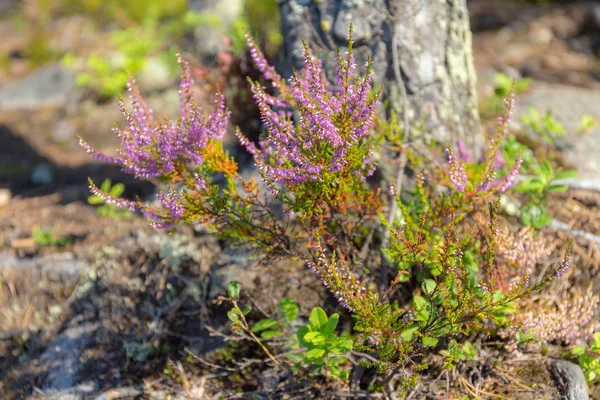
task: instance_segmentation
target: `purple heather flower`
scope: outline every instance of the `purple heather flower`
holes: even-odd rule
[[[572,244],[569,244],[567,251],[564,258],[561,263],[560,267],[558,269],[555,274],[556,279],[560,279],[570,268],[572,262],[571,251]]]
[[[372,80],[370,69],[365,78],[354,79],[355,60],[350,52],[346,61],[339,56],[335,87],[328,81],[321,62],[313,58],[309,48],[305,43],[304,69],[295,73],[287,84],[268,64],[251,39],[247,37],[252,59],[265,78],[272,81],[279,94],[276,98],[267,94],[262,86],[251,82],[251,91],[260,111],[262,120],[267,132],[256,146],[238,133],[241,144],[254,156],[257,167],[266,180],[285,185],[296,185],[309,180],[320,181],[323,173],[338,173],[342,171],[357,173],[361,179],[374,173],[375,160],[372,151],[368,151],[370,144],[369,134],[373,124],[378,101],[368,97]],[[359,146],[367,149],[367,155],[350,159],[349,155],[354,154]],[[295,121],[290,109],[295,109],[297,113]]]
[[[458,155],[461,160],[470,163],[474,161],[473,157],[470,153],[468,148],[467,148],[466,144],[463,140],[459,138],[457,141],[457,145]]]
[[[229,113],[226,109],[223,94],[217,93],[215,100],[215,110],[210,114],[202,113],[192,93],[191,88],[194,82],[191,76],[189,64],[178,55],[178,60],[182,68],[182,76],[179,90],[180,104],[180,116],[178,121],[163,119],[155,119],[152,111],[143,100],[133,80],[128,83],[128,88],[132,111],[127,110],[123,100],[120,101],[120,109],[126,120],[128,126],[122,130],[114,127],[115,132],[121,141],[121,147],[117,151],[117,156],[108,156],[98,152],[80,138],[80,143],[83,148],[99,160],[121,166],[122,170],[140,179],[165,176],[180,168],[199,166],[203,165],[203,152],[209,141],[222,139],[228,125]],[[141,203],[115,198],[101,191],[92,183],[90,187],[92,192],[104,199],[107,203],[133,210],[137,208],[152,221],[153,225],[159,229],[169,229],[183,217],[184,208],[179,195],[172,190],[158,194],[157,198],[160,208],[154,209]],[[194,177],[198,188],[203,191],[207,187],[205,179],[196,173]]]
[[[450,168],[449,172],[449,176],[452,183],[455,187],[457,191],[464,191],[466,187],[467,181],[467,177],[464,166],[463,162],[458,161],[454,153],[450,149],[446,149],[447,156],[447,160]]]
[[[501,181],[497,183],[498,192],[503,193],[516,184],[516,178],[519,174],[522,163],[522,159],[520,157],[515,164],[506,177],[504,177]]]
[[[175,170],[178,165],[189,164],[201,165],[203,161],[202,152],[209,140],[220,140],[226,132],[229,114],[225,107],[223,94],[217,94],[215,99],[216,107],[215,111],[209,114],[202,114],[190,90],[193,83],[188,64],[179,56],[179,61],[182,67],[182,76],[179,93],[180,97],[180,117],[178,121],[165,120],[154,120],[153,113],[142,99],[133,79],[127,84],[131,101],[132,113],[126,110],[123,99],[120,103],[120,107],[128,126],[122,130],[114,127],[115,132],[121,141],[121,148],[117,150],[117,157],[108,156],[95,151],[80,138],[80,143],[84,149],[98,159],[110,163],[120,165],[124,171],[140,179],[163,176]]]

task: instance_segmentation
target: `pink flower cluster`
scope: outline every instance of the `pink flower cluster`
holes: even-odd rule
[[[155,119],[152,111],[143,100],[133,80],[129,81],[128,88],[131,101],[132,113],[127,110],[123,100],[120,101],[120,107],[128,126],[124,129],[113,128],[121,142],[121,147],[116,152],[118,156],[110,156],[97,152],[81,138],[80,143],[85,150],[99,160],[121,166],[124,172],[134,175],[137,179],[146,179],[156,177],[168,177],[170,174],[189,167],[193,169],[204,164],[203,153],[209,140],[220,140],[226,132],[230,113],[225,108],[224,98],[220,93],[215,96],[216,109],[211,113],[202,113],[191,91],[193,81],[188,63],[178,57],[183,72],[179,90],[180,102],[180,118],[176,121],[165,119]],[[167,192],[162,191],[155,196],[159,207],[151,207],[138,202],[115,198],[103,192],[90,181],[90,190],[96,195],[104,199],[107,203],[132,210],[138,209],[151,220],[152,225],[159,229],[169,229],[184,216],[184,208],[179,194],[171,188]],[[196,174],[197,187],[206,188],[204,178]]]
[[[369,133],[374,121],[375,110],[378,105],[377,96],[370,96],[372,77],[369,65],[367,75],[363,79],[353,78],[356,66],[351,48],[345,61],[338,53],[338,69],[336,75],[336,89],[329,83],[320,62],[313,59],[307,44],[304,53],[304,69],[294,74],[287,84],[266,61],[251,38],[247,37],[251,55],[255,64],[260,71],[279,91],[278,97],[271,96],[257,83],[251,83],[251,89],[255,100],[259,107],[262,119],[268,133],[257,146],[238,134],[241,142],[254,157],[257,166],[269,180],[282,184],[295,185],[308,180],[319,181],[325,173],[345,170],[365,178],[374,172],[375,164],[370,142]]]
[[[517,159],[514,165],[505,177],[500,180],[496,180],[496,170],[502,167],[505,163],[500,150],[500,141],[509,133],[508,126],[513,115],[515,103],[513,92],[504,100],[505,108],[505,112],[503,116],[499,118],[498,125],[498,136],[493,139],[489,144],[487,149],[485,158],[479,162],[485,164],[485,171],[480,183],[476,187],[476,192],[484,192],[490,190],[499,193],[504,193],[516,184],[516,179],[520,171],[522,163],[522,158]],[[451,183],[453,184],[457,191],[464,192],[468,183],[468,179],[465,170],[465,162],[470,163],[475,162],[474,158],[469,152],[463,140],[458,139],[457,143],[458,153],[458,158],[452,149],[446,149],[449,170],[448,172]]]
[[[180,118],[176,121],[165,119],[155,119],[152,111],[141,97],[133,79],[127,84],[131,101],[132,113],[127,110],[122,98],[120,102],[121,111],[127,122],[127,127],[122,130],[115,127],[114,131],[121,141],[121,148],[117,150],[117,157],[109,156],[95,151],[81,138],[80,143],[84,149],[98,159],[110,163],[120,165],[124,171],[140,179],[164,176],[175,170],[179,164],[201,165],[203,161],[202,152],[209,139],[221,139],[226,132],[229,116],[222,94],[216,94],[216,110],[209,114],[202,113],[190,90],[194,82],[191,76],[189,64],[178,57],[183,70],[179,93],[180,97]]]

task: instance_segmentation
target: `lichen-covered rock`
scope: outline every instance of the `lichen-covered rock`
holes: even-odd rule
[[[559,359],[549,359],[549,369],[557,387],[561,395],[561,400],[585,400],[589,399],[587,382],[581,369],[578,365],[568,361]]]

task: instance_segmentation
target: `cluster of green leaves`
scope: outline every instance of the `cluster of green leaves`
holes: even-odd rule
[[[598,124],[598,121],[593,116],[586,114],[584,114],[581,119],[580,123],[578,127],[578,132],[582,133],[586,133],[588,132]]]
[[[527,90],[531,84],[532,79],[528,77],[520,78],[516,80],[503,73],[496,73],[494,76],[494,94],[483,103],[483,108],[481,111],[484,116],[494,116],[503,110],[504,105],[503,102],[509,93],[519,94]]]
[[[554,144],[557,137],[561,137],[566,135],[566,131],[563,124],[555,118],[551,110],[546,111],[543,115],[539,110],[534,107],[530,107],[527,114],[522,115],[521,120],[527,129],[536,134],[544,141],[549,144]]]
[[[121,19],[125,19],[132,22],[141,23],[150,18],[158,20],[168,18],[180,16],[185,13],[188,2],[187,0],[173,0],[169,1],[157,0],[54,0],[61,13],[70,14],[84,14],[107,21],[115,21]]]
[[[477,353],[477,348],[474,344],[469,341],[464,341],[463,343],[459,343],[455,340],[451,340],[448,345],[447,349],[439,351],[441,352],[439,353],[445,357],[444,363],[444,367],[448,369],[452,369],[458,363],[467,360],[475,360]]]
[[[520,217],[522,222],[526,225],[538,229],[546,225],[552,221],[552,216],[547,212],[546,203],[548,194],[552,192],[564,192],[569,188],[564,185],[554,183],[558,180],[577,177],[577,173],[573,170],[565,170],[559,167],[554,168],[549,160],[538,161],[532,149],[517,140],[515,136],[511,135],[503,142],[502,151],[504,159],[507,160],[506,168],[511,168],[517,158],[520,157],[523,161],[521,172],[524,177],[516,187],[516,191],[528,195],[527,203],[520,210]]]
[[[324,310],[319,307],[314,307],[309,318],[309,324],[299,328],[297,332],[297,337],[299,344],[303,347],[303,351],[286,356],[297,365],[308,367],[311,373],[322,373],[327,370],[333,379],[347,379],[349,375],[349,371],[342,368],[343,364],[347,363],[347,359],[342,356],[352,350],[354,343],[350,337],[346,336],[339,336],[334,333],[339,321],[339,315],[335,313],[328,317]]]
[[[32,231],[32,238],[37,245],[42,246],[63,246],[69,243],[72,239],[67,236],[63,237],[57,237],[53,229],[48,229],[38,228]]]
[[[571,355],[577,358],[579,364],[583,371],[587,381],[593,383],[600,381],[600,332],[596,332],[594,335],[594,342],[586,348],[579,346],[575,346],[571,351]]]
[[[100,216],[118,219],[122,218],[126,218],[132,215],[131,211],[121,208],[119,208],[114,205],[106,203],[104,199],[96,195],[90,195],[87,200],[90,205],[101,205],[97,208],[97,212]],[[106,193],[108,193],[115,198],[120,198],[126,187],[121,183],[117,183],[113,185],[111,179],[107,178],[103,182],[101,186],[101,190]]]
[[[354,342],[349,336],[339,336],[334,333],[339,321],[339,315],[335,313],[328,317],[324,310],[319,307],[313,308],[309,317],[309,324],[296,328],[295,323],[299,310],[298,305],[290,298],[282,298],[279,303],[277,318],[264,318],[252,324],[248,323],[245,317],[251,312],[250,308],[239,309],[235,299],[239,298],[241,286],[236,280],[228,285],[228,299],[221,299],[221,301],[229,301],[233,304],[233,308],[229,310],[227,315],[234,328],[247,331],[266,353],[272,357],[261,339],[271,339],[275,337],[287,336],[287,342],[292,352],[286,355],[287,359],[293,363],[293,370],[304,368],[314,374],[328,373],[333,379],[347,379],[349,374],[343,367],[348,361],[343,355],[352,350]]]

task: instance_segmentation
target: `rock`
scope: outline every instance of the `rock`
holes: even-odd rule
[[[248,290],[252,290],[256,288],[255,280],[258,276],[258,272],[247,265],[234,264],[230,264],[218,268],[212,277],[209,294],[209,298],[213,299],[220,295],[227,295],[227,287],[230,282],[235,281],[240,282],[243,288]]]
[[[253,290],[256,286],[255,281],[258,276],[258,270],[252,269],[253,263],[249,260],[250,254],[242,249],[231,249],[223,253],[218,261],[216,269],[212,276],[209,294],[209,299],[213,299],[220,295],[225,295],[227,292],[227,285],[233,281],[237,281],[241,283],[243,288],[249,290]]]
[[[92,336],[99,327],[99,324],[85,323],[84,324],[69,328],[62,332],[56,341],[50,344],[40,358],[40,364],[47,372],[42,388],[47,394],[55,394],[60,391],[74,389],[77,385],[79,369],[81,365],[80,358],[82,352],[92,340]]]
[[[342,10],[337,15],[336,20],[333,26],[333,32],[336,38],[341,41],[347,40],[348,35],[351,23],[353,28],[353,39],[358,45],[363,40],[367,40],[370,38],[371,34],[369,23],[359,9]]]
[[[584,375],[581,369],[578,365],[568,361],[559,359],[549,359],[549,370],[561,395],[561,400],[588,400],[588,386]]]
[[[86,261],[75,259],[73,253],[57,253],[46,256],[34,258],[19,258],[6,253],[0,253],[0,275],[6,279],[25,278],[31,283],[35,283],[41,280],[43,275],[49,280],[55,282],[65,282],[71,279],[79,277],[85,271],[88,266]],[[13,248],[15,243],[12,243]]]
[[[95,383],[91,382],[86,382],[68,389],[60,391],[50,396],[46,397],[47,400],[83,400],[89,398],[90,394],[96,391],[97,388]]]
[[[54,179],[54,174],[51,168],[46,164],[40,164],[35,167],[32,173],[31,178],[32,183],[38,185],[42,185],[51,184]]]
[[[242,14],[244,5],[242,0],[194,0],[189,2],[189,8],[194,11],[201,12],[214,18],[218,23],[213,24],[209,23],[205,23],[196,27],[194,31],[194,37],[197,44],[195,51],[201,58],[205,65],[216,64],[217,56],[220,52],[229,50],[229,45],[226,38],[230,25]]]
[[[155,91],[164,90],[170,88],[174,85],[175,80],[168,66],[158,57],[152,57],[147,60],[142,70],[138,75],[136,79],[142,89],[146,91]]]
[[[520,120],[521,115],[529,113],[529,107],[535,107],[542,113],[551,110],[555,118],[563,124],[567,132],[566,136],[557,139],[557,145],[561,150],[566,161],[576,168],[582,177],[600,178],[600,135],[600,110],[597,105],[600,104],[600,92],[577,87],[539,82],[534,82],[530,90],[517,97],[516,121]],[[599,123],[586,133],[578,133],[578,127],[584,114],[592,116]]]
[[[66,69],[58,65],[51,65],[51,66],[38,70],[21,80],[6,85],[0,88],[0,109],[7,110],[27,109],[28,110],[46,107],[60,107],[65,105],[76,89],[75,74],[72,70]]]
[[[57,142],[66,142],[73,139],[76,134],[76,130],[75,126],[66,119],[63,119],[54,127],[52,135],[53,140]]]
[[[10,190],[8,189],[0,189],[0,207],[5,207],[10,201],[12,195]]]

